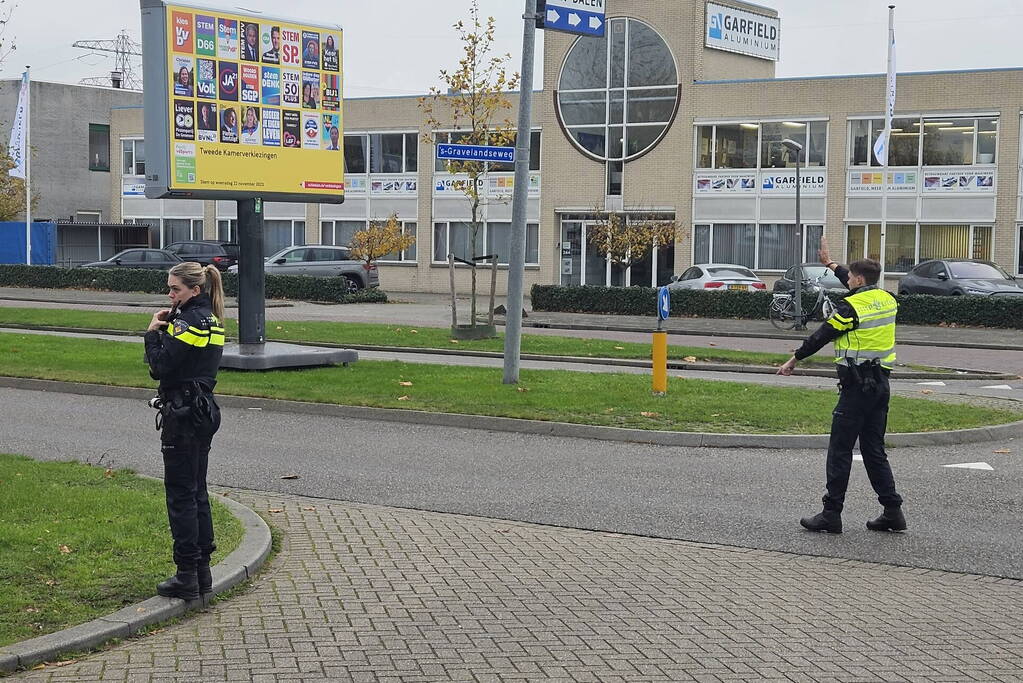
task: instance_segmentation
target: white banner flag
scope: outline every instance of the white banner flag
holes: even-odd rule
[[[874,156],[880,165],[887,166],[893,117],[895,108],[896,96],[896,48],[894,28],[890,21],[887,80],[886,89],[887,98],[885,116],[885,126],[884,130],[875,143],[873,149]]]
[[[24,179],[26,175],[25,161],[26,157],[26,114],[29,82],[28,77],[28,72],[24,72],[14,121],[11,133],[8,153],[15,165],[8,171],[10,176]]]

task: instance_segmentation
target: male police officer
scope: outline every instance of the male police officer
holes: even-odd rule
[[[878,287],[880,267],[876,261],[865,259],[851,263],[847,269],[831,261],[825,245],[820,252],[821,260],[852,292],[836,306],[836,312],[795,351],[793,357],[778,370],[779,375],[790,375],[797,362],[814,354],[829,342],[833,341],[841,394],[834,410],[826,465],[827,491],[823,498],[823,511],[811,517],[802,518],[799,523],[807,530],[842,533],[841,516],[852,463],[852,449],[858,437],[863,460],[870,482],[884,508],[882,515],[866,524],[868,529],[879,531],[904,531],[907,526],[901,507],[902,499],[896,490],[884,443],[890,394],[889,375],[895,361],[895,329],[897,302],[888,292]]]

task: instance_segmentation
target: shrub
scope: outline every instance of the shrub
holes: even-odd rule
[[[1004,297],[907,295],[896,297],[899,303],[899,322],[906,324],[986,326],[1000,328],[1023,329],[1023,296]],[[656,316],[656,289],[643,287],[558,286],[535,284],[531,289],[532,310],[539,311]],[[713,318],[766,319],[772,294],[767,292],[683,290],[671,291],[671,315]],[[804,307],[811,307],[815,302],[815,295],[804,295]]]
[[[84,289],[127,292],[166,293],[166,271],[120,268],[65,268],[50,266],[35,266],[11,264],[0,264],[0,286],[70,289]],[[267,298],[344,303],[382,303],[387,301],[387,295],[378,289],[365,289],[352,294],[347,294],[345,281],[340,278],[328,278],[273,275],[267,274],[265,278],[265,294]],[[233,273],[222,273],[225,292],[228,296],[236,296],[238,291],[238,276]]]

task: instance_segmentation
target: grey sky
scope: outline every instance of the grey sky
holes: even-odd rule
[[[247,0],[214,3],[222,6],[240,4],[274,14],[285,4],[287,16],[337,22],[345,28],[344,64],[346,97],[419,94],[438,83],[437,71],[456,65],[460,49],[450,25],[466,15],[468,0],[288,0]],[[957,0],[895,0],[899,72],[1023,66],[1018,44],[1023,31],[1023,3],[1018,0],[979,0],[970,4]],[[91,55],[69,46],[77,39],[113,39],[122,28],[139,38],[138,0],[19,0],[7,34],[16,37],[18,48],[0,68],[3,78],[18,77],[25,64],[31,64],[34,80],[76,82],[82,77],[106,75],[113,66],[112,56]],[[879,73],[885,71],[885,32],[889,0],[761,0],[761,4],[776,8],[782,16],[781,60],[776,68],[779,76]],[[498,50],[513,54],[513,70],[518,70],[522,30],[522,0],[479,0],[483,12],[498,19]],[[611,7],[627,0],[607,0]],[[542,47],[542,32],[538,34],[538,45]],[[539,59],[535,85],[539,84]]]

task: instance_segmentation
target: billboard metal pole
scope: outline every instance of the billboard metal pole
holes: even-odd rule
[[[503,384],[515,384],[519,379],[526,224],[526,215],[528,207],[529,162],[530,154],[532,83],[536,22],[536,0],[525,0],[523,46],[520,82],[520,93],[516,144],[509,268],[506,302],[506,315]]]
[[[262,345],[265,341],[265,273],[263,259],[263,220],[262,199],[256,198],[237,200],[237,206],[239,245],[238,301],[239,313],[239,343],[243,349],[253,349],[253,345]]]

